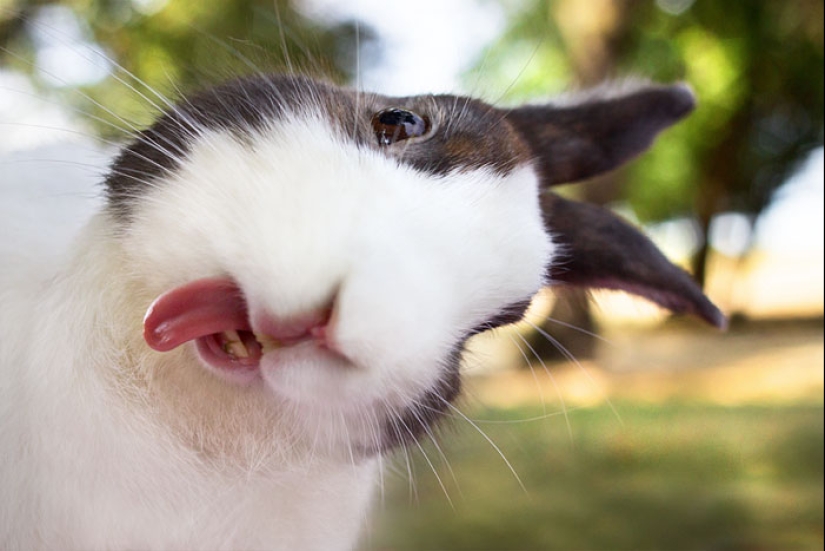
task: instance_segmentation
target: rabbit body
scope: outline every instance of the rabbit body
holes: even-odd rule
[[[628,289],[675,311],[694,313],[720,326],[721,314],[643,235],[608,212],[542,192],[540,188],[609,170],[645,149],[657,133],[693,109],[693,97],[685,87],[640,87],[612,97],[590,97],[582,104],[501,110],[472,99],[449,96],[391,98],[343,89],[299,77],[269,76],[241,80],[192,96],[171,109],[119,153],[105,181],[106,201],[58,267],[21,261],[5,262],[0,295],[0,546],[5,549],[347,549],[354,546],[366,520],[382,457],[394,447],[433,436],[434,426],[460,391],[459,361],[466,342],[472,335],[519,319],[534,293],[548,281]]]
[[[414,422],[393,424],[386,438],[388,412],[404,411],[451,375],[456,342],[507,304],[531,296],[542,283],[551,245],[540,219],[535,172],[526,167],[504,178],[483,167],[454,177],[449,184],[325,132],[327,120],[298,113],[240,138],[227,131],[200,128],[176,170],[147,185],[127,224],[111,208],[96,215],[82,233],[65,265],[50,273],[41,267],[34,276],[16,265],[0,299],[2,375],[0,481],[5,496],[0,508],[0,545],[5,549],[348,549],[363,528],[378,470],[380,450],[415,436]],[[276,320],[319,307],[335,296],[335,345],[347,359],[304,342],[264,356],[253,380],[234,380],[234,372],[204,365],[193,346],[183,346],[160,354],[145,343],[143,319],[154,298],[189,280],[232,277],[243,291],[253,319],[260,309]]]

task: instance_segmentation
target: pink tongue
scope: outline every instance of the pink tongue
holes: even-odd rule
[[[250,330],[247,308],[242,293],[235,283],[228,279],[201,279],[168,291],[157,298],[148,309],[144,319],[144,337],[149,347],[162,352],[171,350],[190,340],[229,330]]]

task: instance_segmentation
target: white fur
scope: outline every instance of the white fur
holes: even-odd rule
[[[129,231],[117,234],[107,212],[91,220],[67,265],[52,273],[15,271],[0,291],[0,477],[0,549],[351,549],[365,520],[380,461],[356,456],[360,447],[372,445],[386,412],[406,407],[436,383],[457,340],[503,307],[538,290],[553,249],[541,223],[534,170],[525,166],[505,178],[482,168],[438,178],[414,170],[380,153],[359,148],[326,133],[325,121],[293,118],[256,133],[252,146],[223,132],[203,132],[176,174],[156,183],[139,203]],[[263,380],[243,387],[214,377],[197,358],[190,343],[168,353],[152,352],[142,340],[142,317],[152,300],[170,288],[208,276],[230,276],[239,282],[252,309],[283,317],[323,305],[338,293],[334,338],[353,365],[295,349],[277,362],[267,355],[262,364]]]

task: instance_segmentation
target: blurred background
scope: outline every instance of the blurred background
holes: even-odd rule
[[[699,107],[693,116],[665,134],[645,156],[615,174],[561,189],[561,193],[610,207],[645,229],[672,259],[687,268],[731,318],[730,331],[722,334],[619,293],[551,290],[537,298],[525,322],[476,339],[465,359],[468,384],[461,411],[434,441],[397,454],[388,464],[376,510],[363,543],[364,550],[441,549],[819,549],[823,548],[823,4],[821,0],[724,2],[705,0],[419,0],[413,2],[302,0],[200,2],[196,0],[80,0],[63,2],[0,0],[0,211],[9,243],[24,239],[59,251],[99,201],[96,185],[110,155],[129,133],[150,123],[168,99],[235,75],[263,71],[298,71],[389,94],[459,92],[504,105],[545,99],[630,75],[664,82],[686,80],[698,94]]]

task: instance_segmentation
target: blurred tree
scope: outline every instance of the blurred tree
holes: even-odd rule
[[[505,97],[515,100],[559,90],[565,74],[573,81],[585,86],[606,78],[631,74],[662,81],[685,80],[696,90],[700,103],[695,115],[663,135],[652,150],[635,163],[607,179],[574,187],[569,192],[597,203],[610,203],[624,195],[641,221],[647,223],[685,216],[695,217],[702,232],[701,244],[692,261],[693,274],[701,284],[705,281],[710,244],[708,238],[711,219],[725,210],[745,213],[752,221],[768,204],[774,191],[823,140],[823,5],[822,0],[727,2],[683,0],[597,0],[579,3],[573,0],[528,0],[517,4],[510,16],[510,28],[485,59],[483,67],[497,90],[506,89]],[[548,70],[544,83],[529,66],[546,68],[565,60],[560,66]],[[519,76],[511,67],[527,63],[525,83],[513,82]],[[527,42],[538,45],[525,62],[524,47]],[[582,323],[580,313],[573,317],[573,323]]]
[[[196,0],[77,0],[70,2],[55,0],[37,0],[13,5],[0,11],[0,64],[10,65],[33,76],[49,92],[49,86],[60,91],[60,100],[75,106],[97,121],[97,130],[104,135],[120,134],[126,118],[132,126],[141,127],[151,122],[158,113],[137,92],[141,92],[154,102],[160,103],[147,87],[166,97],[175,98],[180,92],[206,86],[229,77],[261,71],[297,69],[304,73],[319,74],[341,81],[347,80],[355,67],[356,27],[354,22],[327,28],[301,15],[288,0],[234,0],[230,2],[203,2]],[[106,57],[118,65],[104,81],[80,86],[81,95],[75,87],[46,82],[37,71],[38,50],[44,37],[51,42],[72,48],[73,41],[64,28],[51,24],[55,17],[46,17],[50,10],[70,10],[86,40],[101,47]],[[84,53],[92,62],[102,67],[108,64],[100,54]],[[370,39],[369,31],[358,37],[362,41]]]
[[[754,219],[768,204],[774,191],[823,140],[823,3],[819,0],[802,0],[795,2],[774,2],[769,0],[729,3],[662,0],[656,3],[644,3],[634,10],[637,30],[628,36],[621,67],[624,71],[636,66],[660,79],[685,78],[696,90],[700,102],[696,114],[662,140],[662,144],[632,168],[628,197],[641,220],[656,221],[694,211],[705,237],[693,261],[694,274],[701,283],[705,281],[709,245],[707,237],[712,217],[722,211],[739,211]],[[667,14],[656,5],[682,9],[681,13]]]
[[[525,27],[544,37],[550,28],[557,40],[533,39],[540,45],[534,54],[534,59],[553,57],[552,50],[560,50],[566,62],[566,81],[572,80],[584,87],[594,86],[610,78],[621,60],[632,20],[630,7],[634,0],[557,0],[536,3],[515,20],[514,28],[519,40],[525,40]],[[556,289],[554,305],[543,327],[529,338],[529,347],[534,354],[543,358],[563,360],[572,355],[580,360],[594,355],[596,345],[595,326],[588,298],[588,290],[561,287]],[[623,172],[614,172],[577,185],[565,191],[589,203],[605,205],[619,200],[622,194]],[[541,79],[536,79],[534,92],[545,89]],[[517,93],[529,97],[531,91],[520,88]],[[537,17],[533,10],[538,9],[545,14],[545,18]],[[551,341],[543,334],[552,334],[555,340]],[[540,24],[546,18],[554,24]],[[511,39],[505,38],[505,44]]]
[[[486,57],[483,66],[498,89],[506,89],[505,98],[519,100],[562,89],[565,78],[584,87],[607,78],[637,75],[660,81],[686,80],[697,92],[700,107],[690,118],[662,136],[653,149],[619,176],[626,184],[625,194],[642,222],[653,222],[696,213],[706,236],[711,217],[721,211],[736,211],[755,216],[767,205],[773,192],[823,140],[823,66],[823,1],[776,2],[768,0],[732,3],[686,0],[595,0],[581,3],[573,0],[527,0],[510,15],[510,29],[491,49],[497,53]],[[514,82],[513,64],[543,67],[565,60],[562,68],[551,69],[543,83],[529,67],[521,71],[528,76],[525,83]],[[703,282],[706,247],[698,254],[694,265],[697,279]],[[527,61],[523,55],[525,42],[539,45]]]

